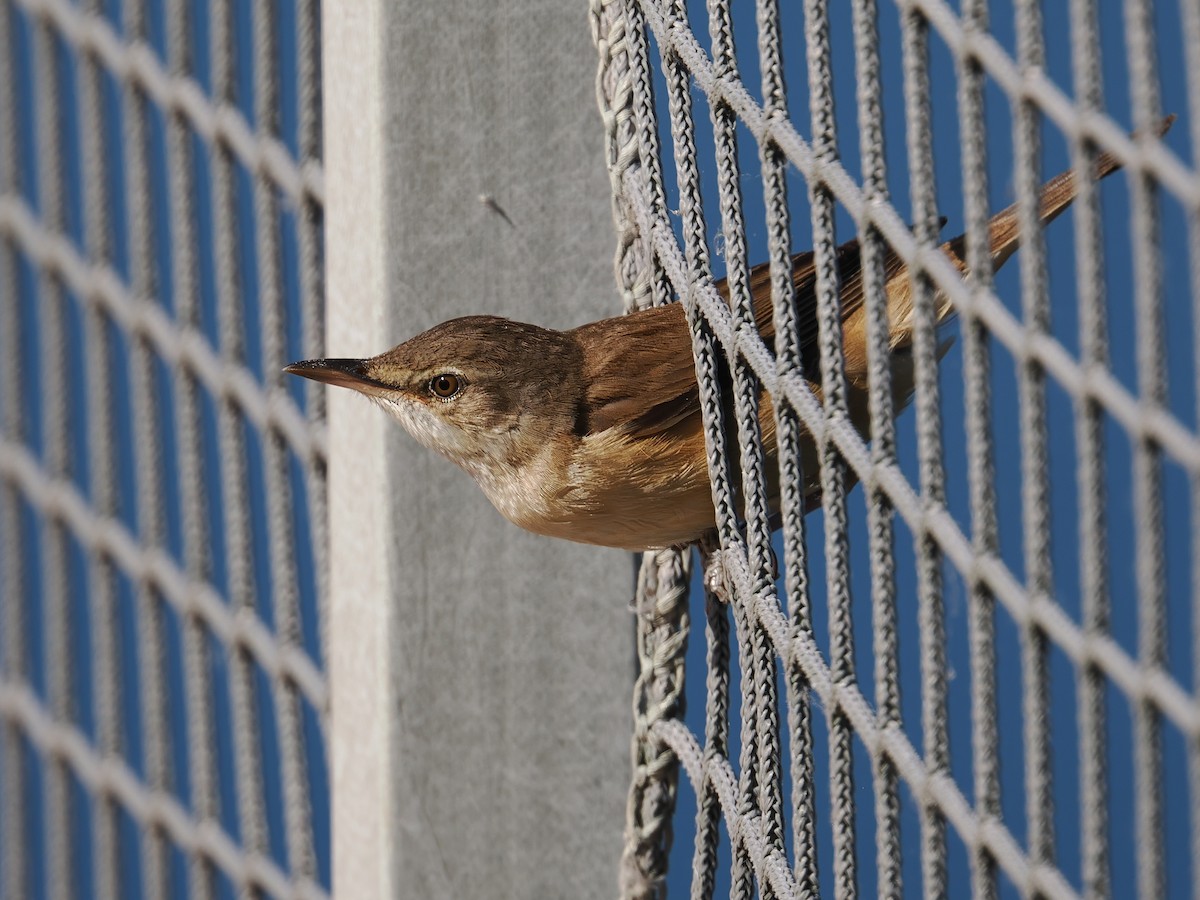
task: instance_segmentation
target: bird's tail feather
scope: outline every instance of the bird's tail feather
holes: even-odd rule
[[[993,269],[997,269],[1007,261],[1017,249],[1020,243],[1018,207],[1015,203],[993,217],[989,224],[989,242],[991,249]],[[1040,190],[1039,207],[1039,218],[1043,224],[1051,222],[1065,211],[1076,198],[1080,186],[1073,169],[1068,169],[1046,182]],[[1092,181],[1099,181],[1122,167],[1122,162],[1109,152],[1104,152],[1097,157],[1092,168]],[[1164,118],[1155,130],[1158,136],[1162,136],[1171,126],[1177,117],[1173,114]]]

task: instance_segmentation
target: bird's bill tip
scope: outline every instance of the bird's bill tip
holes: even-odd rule
[[[284,373],[296,375],[320,382],[360,390],[364,389],[375,384],[368,374],[365,360],[357,359],[317,359],[294,362],[283,368]]]

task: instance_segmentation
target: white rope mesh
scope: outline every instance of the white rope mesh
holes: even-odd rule
[[[124,0],[121,22],[109,20],[103,0],[6,0],[0,3],[0,481],[0,843],[1,897],[24,898],[42,883],[47,896],[131,897],[135,875],[143,897],[214,897],[225,885],[246,896],[323,898],[312,797],[327,715],[327,686],[319,661],[327,598],[324,410],[318,389],[297,402],[279,370],[290,357],[322,355],[319,4],[301,0],[284,16],[274,2],[257,3],[245,20],[228,0],[208,2],[208,27],[199,29],[192,2]],[[292,141],[283,135],[283,79],[296,84]],[[238,72],[237,46],[248,47],[253,73]],[[32,830],[33,806],[45,806],[43,832]],[[89,869],[80,864],[80,842],[90,842]],[[295,69],[281,75],[283,43]],[[215,280],[204,272],[208,253],[216,264]]]
[[[1047,73],[1046,4],[1024,0],[1004,5],[1016,29],[1011,53],[993,34],[986,0],[893,0],[900,27],[881,33],[878,0],[855,0],[850,11],[860,180],[839,160],[834,76],[833,3],[805,0],[802,17],[771,0],[756,3],[757,61],[728,0],[592,0],[593,33],[601,55],[597,94],[606,129],[618,240],[616,273],[627,309],[678,298],[687,307],[704,410],[719,544],[700,553],[708,590],[703,736],[685,726],[680,682],[688,625],[682,608],[648,653],[647,636],[664,620],[642,616],[631,821],[645,825],[644,796],[676,790],[669,752],[685,766],[697,804],[690,896],[712,897],[723,868],[733,897],[809,897],[829,883],[837,897],[855,896],[869,867],[881,896],[902,896],[906,855],[914,853],[926,896],[958,896],[967,886],[951,880],[953,845],[965,847],[972,894],[993,897],[1006,881],[1024,896],[1111,896],[1114,866],[1133,866],[1140,897],[1190,893],[1195,862],[1168,866],[1170,832],[1182,829],[1194,857],[1200,839],[1200,701],[1168,650],[1168,632],[1200,590],[1169,596],[1167,547],[1172,527],[1187,531],[1194,558],[1200,506],[1200,437],[1169,396],[1166,326],[1200,317],[1190,297],[1191,311],[1165,308],[1160,197],[1186,211],[1193,298],[1200,295],[1200,178],[1155,135],[1163,110],[1153,4],[1128,0],[1122,8],[1134,136],[1105,112],[1097,9],[1089,0],[1069,4],[1072,100]],[[1053,285],[1038,204],[1045,123],[1059,130],[1081,171],[1105,150],[1127,167],[1132,219],[1132,314],[1137,378],[1124,380],[1110,361],[1099,187],[1084,180],[1074,205],[1075,285]],[[1012,104],[1013,179],[1021,238],[1019,314],[994,285],[988,245],[990,146],[984,94],[997,86]],[[940,249],[932,104],[931,43],[954,60],[967,279]],[[871,440],[853,425],[844,373],[835,225],[839,208],[856,224],[866,305]],[[1063,606],[1053,553],[1051,393],[1072,404],[1077,465],[1078,614]],[[906,471],[894,422],[882,261],[889,247],[909,269],[913,294],[914,464]],[[787,194],[789,168],[808,184],[820,350],[819,371],[802,372],[791,270],[793,224]],[[963,420],[966,518],[949,500],[936,295],[958,313],[965,399]],[[1021,567],[1004,551],[998,488],[996,358],[1012,359],[1019,454]],[[966,588],[970,742],[951,755],[949,605],[947,577]],[[669,823],[628,829],[623,897],[663,896]],[[1114,548],[1110,539],[1112,471],[1104,432],[1115,429],[1130,443],[1135,546]],[[1017,828],[1006,804],[1000,708],[1018,678],[1023,761],[1018,773],[1023,821]],[[1137,639],[1114,633],[1108,570],[1115,551],[1136,567]],[[1186,93],[1194,148],[1200,144],[1200,13],[1184,3]],[[850,516],[856,482],[865,501],[870,618],[855,608]],[[884,116],[904,118],[909,207],[902,213],[889,197]],[[755,330],[748,285],[749,265],[769,261],[777,338],[769,348]],[[802,137],[784,87],[784,56],[806,55],[811,140]],[[779,452],[778,517],[771,521],[758,406],[772,402]],[[1110,768],[1113,693],[1131,709],[1132,763],[1118,775]],[[1183,740],[1191,794],[1180,815],[1164,761],[1167,731]],[[1135,849],[1113,846],[1114,778],[1133,796]],[[1174,470],[1191,484],[1191,520],[1166,518],[1166,472]],[[903,75],[903,108],[885,108],[881,51],[891,44]],[[1068,754],[1079,784],[1078,809],[1056,810],[1055,774]],[[1078,343],[1051,328],[1058,290],[1078,306]],[[901,672],[900,616],[917,620],[919,671]],[[898,589],[899,527],[913,537],[914,597]],[[1070,665],[1075,708],[1054,708],[1053,659]],[[750,251],[747,194],[761,182],[766,228]],[[717,290],[709,248],[719,228],[729,302]],[[824,536],[808,533],[806,492],[820,489]],[[1054,746],[1054,718],[1077,716],[1077,745]],[[1079,831],[1078,860],[1062,860],[1062,822]],[[1015,628],[1020,655],[1006,671],[1001,632]],[[874,849],[855,836],[866,804],[874,821]],[[647,704],[646,686],[667,678],[670,703]],[[740,668],[740,723],[733,716],[731,656]],[[826,581],[823,593],[809,579],[815,541]],[[828,748],[814,748],[815,710],[824,711]],[[814,443],[820,471],[802,471],[800,446]],[[856,783],[855,753],[866,750],[870,784]],[[814,599],[830,625],[827,641],[814,634]],[[700,140],[699,98],[710,112],[712,140]],[[916,808],[916,835],[902,822],[906,795]],[[669,209],[664,176],[677,179],[678,210]],[[747,134],[759,150],[759,167],[746,163]],[[720,366],[727,365],[730,403],[722,405]],[[785,687],[786,727],[778,720],[778,683]],[[762,82],[752,91],[742,79],[756,69]],[[854,630],[869,627],[869,657]],[[658,150],[669,119],[671,153]],[[721,850],[722,819],[732,846]],[[804,376],[821,384],[819,401]]]

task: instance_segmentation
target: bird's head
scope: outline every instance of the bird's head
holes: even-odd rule
[[[474,474],[500,466],[513,466],[535,455],[546,443],[572,434],[582,400],[581,351],[571,335],[492,316],[473,316],[447,321],[375,357],[364,359],[320,359],[292,363],[284,371],[329,384],[350,388],[376,401],[422,444],[436,450]]]

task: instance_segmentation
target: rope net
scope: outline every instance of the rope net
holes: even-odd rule
[[[326,580],[324,415],[320,390],[284,383],[280,367],[293,358],[321,356],[323,337],[318,4],[122,0],[115,15],[104,0],[1,0],[0,5],[0,853],[0,893],[5,897],[325,897],[329,876],[324,747],[328,692],[320,663]]]
[[[1195,4],[1042,4],[1034,0],[855,0],[848,4],[658,0],[592,0],[591,9],[617,234],[616,278],[627,310],[678,300],[687,307],[704,410],[717,533],[698,555],[704,602],[687,603],[688,552],[647,554],[638,591],[640,662],[622,896],[656,898],[690,880],[691,896],[1128,896],[1194,896],[1200,847],[1200,709],[1195,686],[1200,623],[1200,444],[1196,424],[1200,262],[1200,179],[1186,160],[1200,147],[1200,15]],[[1060,170],[1090,171],[1108,153],[1125,171],[1100,183],[1078,177],[1072,214],[1054,224],[1041,221],[1039,187]],[[1021,248],[1008,268],[989,249],[989,218],[1012,201]],[[755,324],[751,284],[770,286],[774,338],[765,341]],[[848,319],[839,298],[850,283],[862,289],[862,315]],[[885,287],[909,298],[904,321],[889,313]],[[807,279],[793,278],[792,254],[811,247]],[[845,269],[839,241],[858,239],[854,270]],[[1179,112],[1184,122],[1160,138],[1163,110]],[[944,251],[941,214],[963,241]],[[779,463],[762,436],[770,420]],[[672,847],[672,827],[693,840]],[[686,803],[695,825],[672,811]]]

